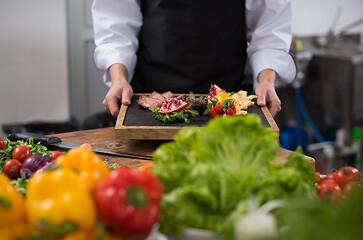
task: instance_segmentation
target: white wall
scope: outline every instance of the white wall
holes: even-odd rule
[[[332,25],[338,7],[343,8],[335,30],[339,32],[340,29],[357,20],[363,18],[363,0],[292,0],[293,22],[293,33],[298,36],[319,35],[327,34]],[[363,24],[350,30],[350,32],[359,32],[363,35]]]
[[[69,119],[68,85],[67,74],[66,9],[65,0],[0,0],[0,77],[1,81],[0,88],[0,126],[4,123],[25,123],[31,121],[61,121]],[[0,130],[0,137],[4,138],[4,133]]]

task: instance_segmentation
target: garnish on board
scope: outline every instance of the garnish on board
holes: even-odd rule
[[[153,117],[158,120],[165,123],[180,122],[190,123],[190,117],[195,117],[199,115],[198,111],[194,110],[185,109],[181,111],[177,112],[165,113],[160,113],[160,109],[158,108],[152,108]]]
[[[248,107],[254,104],[252,100],[258,96],[254,95],[247,95],[246,91],[241,90],[237,93],[227,92],[214,84],[211,86],[209,95],[208,99],[209,99],[207,107],[211,113],[212,117],[222,116],[229,115],[227,116],[240,115],[246,115],[248,111],[246,111]]]
[[[258,96],[252,95],[247,95],[247,92],[243,91],[236,92],[227,92],[215,84],[211,84],[208,95],[202,96],[197,96],[192,93],[179,95],[177,97],[170,91],[162,93],[153,92],[151,95],[141,95],[137,101],[139,106],[152,111],[153,117],[157,120],[165,123],[180,122],[190,123],[190,117],[195,117],[199,115],[212,115],[212,117],[230,115],[228,116],[239,115],[243,115],[247,114],[246,109],[254,104],[251,100]]]

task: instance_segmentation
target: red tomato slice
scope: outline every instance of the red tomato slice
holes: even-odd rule
[[[228,107],[226,111],[226,113],[228,116],[232,116],[236,114],[236,112],[232,110],[234,109],[230,107]]]
[[[220,102],[217,102],[214,106],[215,112],[219,115],[223,115],[225,113],[222,106]]]
[[[235,114],[236,112],[236,108],[233,102],[230,106],[234,112]]]
[[[212,105],[210,109],[211,116],[214,118],[218,115],[217,114],[213,105]]]

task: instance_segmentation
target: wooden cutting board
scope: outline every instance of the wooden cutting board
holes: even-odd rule
[[[148,94],[134,94],[130,106],[122,105],[115,126],[115,134],[116,138],[124,139],[153,140],[172,140],[177,132],[186,127],[194,126],[199,127],[209,123],[207,122],[213,118],[210,116],[202,116],[192,117],[189,123],[182,123],[178,122],[172,123],[164,123],[157,120],[152,116],[152,112],[139,106],[136,102],[140,95],[150,95]],[[273,118],[267,108],[268,107],[260,107],[256,104],[247,109],[248,114],[256,114],[260,116],[262,124],[279,133],[279,129]]]
[[[63,133],[52,135],[61,138],[63,142],[75,143],[76,144],[90,143],[94,147],[98,147],[140,154],[150,155],[151,156],[156,149],[162,144],[169,141],[155,140],[133,140],[116,138],[114,131],[114,127],[109,127],[107,128],[103,128],[70,132]],[[127,166],[132,168],[136,168],[148,163],[153,163],[153,161],[128,158],[102,154],[100,155],[107,165],[115,163],[119,166]],[[279,147],[276,151],[277,154],[276,159],[277,162],[286,162],[288,156],[293,152]],[[311,157],[305,156],[308,165],[315,169],[315,160]],[[67,149],[57,149],[63,151],[67,151]]]

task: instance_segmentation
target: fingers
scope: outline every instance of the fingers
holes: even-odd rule
[[[260,106],[266,106],[266,91],[264,90],[262,90],[259,88],[256,89],[257,100],[257,104]]]
[[[268,105],[269,111],[270,112],[272,116],[274,116],[279,112],[281,111],[281,103],[279,99],[277,97],[277,100],[275,100],[271,101]]]
[[[110,90],[109,93],[108,93],[103,101],[103,106],[104,104],[105,108],[112,116],[117,117],[119,113],[119,109],[118,100],[120,98],[113,96],[114,95],[110,94]]]
[[[257,100],[257,104],[260,106],[267,106],[272,116],[275,116],[280,110],[281,112],[281,102],[277,95],[274,87],[269,85],[261,84],[256,88],[255,92],[258,97]]]
[[[133,93],[132,87],[126,82],[125,84],[118,84],[112,85],[105,98],[103,101],[103,106],[104,104],[105,108],[112,116],[117,117],[119,113],[120,107],[119,102],[121,102],[125,105],[129,105],[131,102],[131,100]]]
[[[124,88],[122,95],[122,104],[126,105],[130,105],[131,103],[131,99],[133,95],[133,91],[131,87],[129,88]]]

